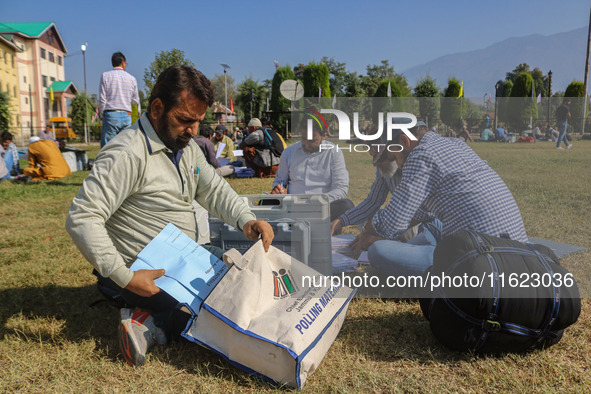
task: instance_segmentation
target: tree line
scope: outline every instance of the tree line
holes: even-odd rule
[[[365,75],[347,70],[346,63],[325,56],[318,62],[301,63],[294,66],[286,65],[277,67],[273,78],[259,81],[250,76],[238,84],[231,75],[217,74],[210,78],[215,92],[216,100],[224,104],[225,86],[227,90],[228,107],[232,103],[236,117],[245,121],[253,117],[270,117],[274,127],[281,130],[289,116],[290,102],[280,94],[279,87],[284,80],[293,79],[300,81],[306,97],[388,97],[419,97],[417,108],[419,118],[432,121],[436,119],[453,128],[461,128],[462,124],[474,128],[486,112],[492,110],[486,104],[480,105],[464,98],[462,81],[452,76],[443,89],[437,86],[437,81],[429,75],[421,77],[413,88],[404,75],[396,72],[386,59],[377,64],[367,65]],[[547,97],[549,90],[549,78],[538,68],[530,69],[529,64],[523,63],[506,73],[504,78],[497,81],[495,95],[497,102],[495,113],[498,120],[515,128],[525,127],[533,119],[543,118],[545,111],[538,115],[537,96]],[[187,58],[182,50],[174,49],[156,53],[154,59],[144,71],[145,92],[140,92],[141,108],[147,108],[149,94],[159,74],[168,67],[175,64],[195,66],[193,62]],[[73,99],[71,113],[75,129],[83,129],[84,111],[84,98]],[[564,92],[556,91],[552,96],[584,97],[582,82],[573,81]],[[89,120],[94,114],[96,105],[96,96],[90,96]],[[203,124],[214,122],[210,109]],[[581,116],[574,107],[572,111],[573,119]],[[559,105],[558,100],[554,100],[552,112]]]

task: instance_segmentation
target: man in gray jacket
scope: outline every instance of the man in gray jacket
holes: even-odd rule
[[[193,140],[209,106],[214,102],[212,85],[202,73],[189,66],[171,66],[160,75],[151,93],[147,112],[130,128],[118,134],[99,152],[92,170],[71,205],[66,224],[67,230],[84,257],[94,266],[99,280],[112,280],[121,290],[121,295],[126,303],[141,310],[122,309],[119,341],[123,356],[130,365],[142,365],[145,361],[145,353],[152,345],[180,338],[180,333],[190,317],[174,299],[156,286],[153,280],[165,274],[163,270],[142,270],[133,272],[129,269],[139,253],[168,223],[172,223],[192,239],[197,240],[197,231],[192,202],[196,200],[202,206],[227,223],[243,231],[249,239],[256,240],[260,235],[266,251],[273,238],[273,230],[267,222],[259,221],[237,194],[206,160],[200,149]],[[223,251],[210,247],[210,251],[220,258]]]

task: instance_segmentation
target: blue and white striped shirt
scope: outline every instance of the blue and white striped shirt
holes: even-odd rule
[[[473,229],[494,236],[507,236],[511,239],[523,242],[528,241],[519,209],[511,193],[498,174],[467,145],[459,139],[442,137],[432,132],[428,132],[421,139],[419,145],[412,150],[404,164],[400,181],[377,178],[366,200],[358,206],[341,217],[343,225],[359,223],[363,217],[369,218],[374,214],[372,223],[379,235],[389,239],[397,239],[409,226],[412,219],[423,220],[431,215],[437,218],[443,223],[442,236],[464,229]],[[379,209],[389,190],[392,194],[390,202],[384,209]]]
[[[115,67],[114,69],[103,73],[100,80],[99,97],[99,111],[101,115],[107,110],[118,110],[131,112],[131,105],[134,104],[138,105],[138,111],[140,112],[137,82],[135,78],[120,67]]]

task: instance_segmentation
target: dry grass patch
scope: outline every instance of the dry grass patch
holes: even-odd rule
[[[83,181],[86,172],[79,172],[61,180],[26,184],[0,183],[0,265],[0,391],[43,392],[91,391],[110,392],[278,392],[283,390],[239,371],[211,352],[192,344],[175,344],[149,352],[147,364],[141,368],[130,368],[119,359],[116,337],[118,312],[104,303],[90,309],[90,304],[99,298],[90,267],[73,245],[64,228],[68,207]],[[591,364],[591,303],[585,298],[580,320],[567,330],[562,341],[552,348],[521,355],[485,356],[452,352],[441,346],[433,337],[417,302],[358,298],[352,301],[343,329],[318,370],[309,379],[303,392],[495,392],[521,392],[588,391],[591,383],[588,371]],[[588,173],[591,162],[591,142],[577,140],[572,150],[556,151],[551,143],[521,144],[472,144],[473,148],[496,169],[512,191],[522,212],[528,235],[591,247],[591,222],[588,218],[591,207],[591,178]],[[356,204],[363,200],[375,176],[368,155],[345,153],[351,179],[350,196]],[[581,286],[589,290],[588,274],[591,251],[564,258],[563,264],[577,274]],[[271,189],[272,179],[230,179],[230,183],[240,194],[258,194]],[[89,146],[91,158],[96,154],[98,147]]]

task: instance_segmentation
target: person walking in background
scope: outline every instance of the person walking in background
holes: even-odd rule
[[[571,148],[572,144],[569,143],[566,137],[566,133],[568,124],[568,120],[571,116],[569,106],[571,102],[570,98],[564,98],[562,104],[556,111],[557,124],[559,135],[557,141],[556,149],[565,149],[561,147],[561,143],[563,139],[567,149]]]
[[[114,69],[103,73],[101,77],[99,91],[99,111],[103,120],[101,135],[101,148],[111,139],[121,131],[131,126],[131,116],[132,104],[138,105],[138,114],[141,113],[136,79],[131,75],[125,71],[128,64],[124,55],[120,52],[117,52],[112,55],[111,61]]]

